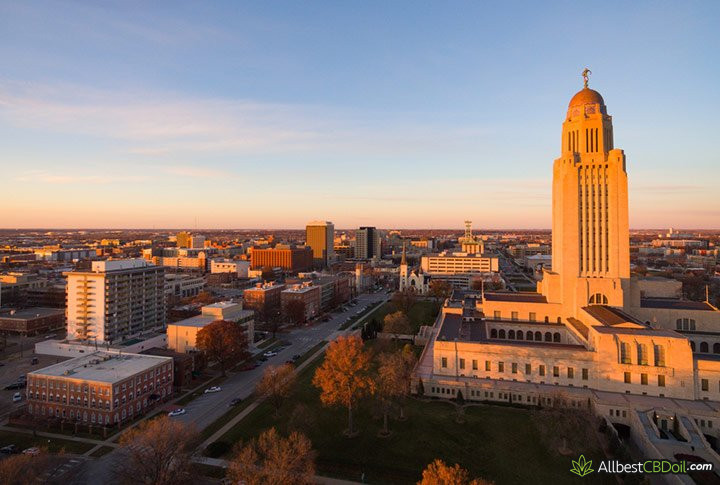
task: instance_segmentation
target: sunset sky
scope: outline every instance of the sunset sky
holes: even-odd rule
[[[625,150],[630,184],[630,227],[720,228],[720,34],[720,2],[316,2],[14,2],[0,0],[0,227],[166,228],[212,228],[299,228],[312,219],[332,220],[339,229],[371,224],[383,228],[450,228],[470,218],[478,228],[550,228],[552,162],[560,153],[560,135],[568,101],[582,86],[580,71],[587,65],[593,72],[589,84],[603,95],[614,122],[616,146]]]

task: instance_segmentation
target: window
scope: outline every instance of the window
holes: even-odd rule
[[[621,363],[626,364],[630,364],[631,362],[630,351],[630,344],[625,342],[621,343],[620,351],[621,355],[620,356]]]
[[[588,376],[589,372],[587,368],[583,368],[582,371],[582,380],[588,380]]]
[[[465,360],[464,358],[460,358],[459,361],[459,368],[461,369],[465,369]]]
[[[658,375],[657,378],[657,383],[658,387],[665,387],[665,376],[663,375]]]
[[[498,372],[504,372],[504,362],[498,362]]]
[[[559,372],[559,367],[557,366],[553,366],[553,377],[559,377],[560,373]]]
[[[513,330],[509,330],[508,333],[508,339],[514,340],[515,338],[515,331]]]
[[[654,347],[654,365],[664,367],[665,365],[665,350],[664,346],[656,344]]]
[[[546,332],[544,336],[544,340],[547,342],[551,342],[552,340],[552,334],[550,332]]]
[[[702,391],[708,391],[709,387],[709,384],[707,379],[701,379],[701,387]]]
[[[498,335],[499,338],[501,339],[505,339],[506,337],[506,333],[504,329],[500,329]]]
[[[700,352],[703,353],[708,353],[709,351],[709,347],[707,342],[701,342],[700,345]]]
[[[545,374],[545,366],[543,365],[539,365],[539,374],[540,376],[544,376]]]
[[[527,331],[526,334],[526,340],[532,341],[533,339],[533,332],[531,331]]]
[[[512,313],[511,311],[511,319],[515,321],[518,320],[518,313],[517,311],[513,311]]]
[[[525,363],[525,374],[530,375],[531,373],[531,364],[527,363],[526,365]]]
[[[514,374],[516,374],[518,370],[518,368],[517,363],[512,363],[511,368],[512,366],[511,372]]]
[[[574,368],[570,367],[568,367],[567,372],[567,377],[570,379],[574,379]]]
[[[695,331],[696,327],[696,323],[694,319],[686,318],[680,318],[676,320],[676,330],[684,330]]]
[[[536,320],[536,313],[534,312],[530,312],[529,315],[529,319],[531,322],[535,322]]]
[[[632,383],[631,382],[631,373],[629,372],[625,372],[624,375],[624,382],[628,384]]]
[[[638,364],[641,365],[647,365],[648,363],[647,349],[647,345],[642,343],[638,343],[637,346],[637,350]]]
[[[589,302],[590,305],[596,304],[599,305],[604,305],[608,304],[608,300],[606,296],[600,293],[596,293],[590,297]]]
[[[553,342],[558,343],[562,342],[561,341],[561,337],[560,333],[556,332],[553,335]]]
[[[495,310],[494,313],[494,319],[500,320],[501,318],[501,311],[497,310]]]
[[[443,368],[447,368],[447,359],[446,357],[442,357],[441,360],[441,367]]]
[[[648,374],[646,373],[642,373],[641,376],[641,384],[644,385],[648,385]]]
[[[498,334],[497,329],[493,329],[495,328],[491,329],[490,337],[493,338],[497,338],[498,336]]]
[[[472,369],[474,370],[478,370],[478,361],[474,359],[472,361]]]
[[[489,361],[485,361],[485,370],[489,372],[490,370],[491,372],[491,362]]]

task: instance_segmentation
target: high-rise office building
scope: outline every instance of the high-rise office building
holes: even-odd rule
[[[334,226],[332,222],[326,221],[314,221],[307,224],[306,229],[306,244],[312,248],[315,267],[327,267],[329,263],[335,259],[334,250]]]
[[[190,232],[182,231],[177,234],[176,239],[176,244],[178,248],[186,248],[191,247],[191,240],[192,236]]]
[[[165,287],[164,268],[153,265],[142,259],[126,259],[93,262],[90,271],[75,271],[64,274],[68,277],[67,292],[67,328],[68,338],[101,342],[117,343],[153,330],[160,330],[164,328],[165,320]]]
[[[374,227],[360,227],[356,232],[355,253],[355,257],[361,259],[379,259],[381,256],[380,236],[378,230]]]

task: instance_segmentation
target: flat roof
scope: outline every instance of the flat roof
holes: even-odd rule
[[[484,292],[484,299],[488,301],[502,301],[515,302],[538,303],[547,303],[547,299],[544,295],[534,292]]]
[[[28,373],[32,376],[61,377],[97,382],[112,383],[120,381],[162,363],[172,362],[172,358],[152,355],[130,354],[124,354],[113,352],[97,351],[90,354],[78,357]]]
[[[611,326],[629,323],[639,325],[643,327],[647,327],[647,325],[621,310],[607,305],[590,305],[582,307],[587,313],[604,325]]]
[[[641,298],[641,308],[647,308],[670,309],[687,310],[716,311],[711,305],[706,302],[694,301],[671,298]]]
[[[64,316],[66,310],[57,308],[34,307],[36,308],[28,308],[14,311],[14,313],[9,312],[0,314],[0,319],[32,320],[30,319],[45,317],[59,314]]]

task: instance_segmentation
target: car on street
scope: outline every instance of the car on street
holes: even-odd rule
[[[223,389],[219,386],[213,386],[204,390],[205,395],[206,394],[211,393],[216,393],[221,391]]]
[[[39,363],[39,359],[37,357],[33,357],[31,360],[31,365],[37,365]]]
[[[263,353],[263,357],[264,357],[268,358],[273,357],[277,355],[277,352],[273,351],[267,351]]]
[[[242,399],[240,398],[236,398],[232,400],[231,400],[229,404],[230,407],[235,406],[241,403],[242,401]]]
[[[183,408],[178,408],[168,413],[169,418],[170,417],[174,417],[179,416],[186,414],[186,410]]]
[[[18,448],[15,444],[11,444],[1,448],[0,449],[0,453],[5,454],[14,454],[18,452]]]
[[[292,356],[292,360],[295,361],[299,360],[301,357],[301,355],[300,354],[296,354]]]
[[[19,402],[22,400],[22,396],[21,393],[18,392],[14,394],[12,398],[13,403]]]
[[[22,451],[23,454],[30,455],[36,455],[40,454],[40,449],[37,447],[31,447]]]

